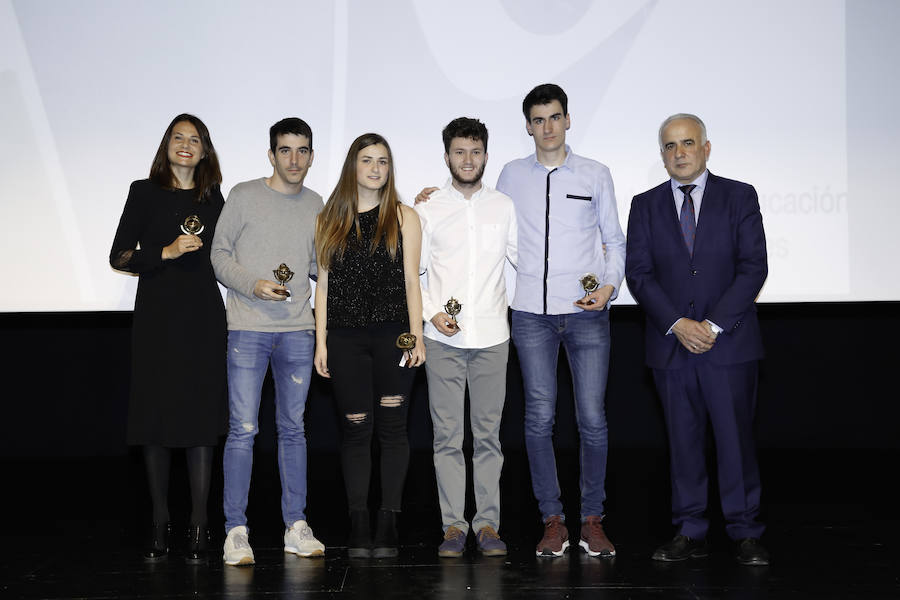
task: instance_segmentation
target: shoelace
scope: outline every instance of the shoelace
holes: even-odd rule
[[[549,535],[553,537],[561,537],[560,529],[562,525],[561,521],[553,520],[548,523],[546,527],[546,532],[545,536]]]
[[[294,529],[297,535],[302,539],[312,539],[313,535],[311,528],[308,526],[302,526],[304,527]]]
[[[462,531],[457,528],[453,527],[453,528],[448,529],[444,539],[456,539],[464,535]]]
[[[233,538],[233,544],[236,549],[249,548],[249,542],[247,536],[243,535],[235,535]]]
[[[603,529],[602,524],[599,520],[588,521],[588,523],[591,536],[605,537],[605,533]]]
[[[499,539],[499,536],[495,530],[491,527],[486,527],[481,530],[480,535],[482,539],[484,538]]]

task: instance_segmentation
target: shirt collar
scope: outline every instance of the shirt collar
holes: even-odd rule
[[[540,168],[546,171],[550,171],[556,168],[565,168],[571,170],[570,161],[573,155],[570,147],[567,143],[565,146],[566,152],[566,156],[563,163],[557,167],[549,168],[539,162],[536,156],[536,152],[531,155],[532,163],[532,168]]]
[[[695,185],[696,187],[701,192],[701,197],[708,179],[709,173],[708,169],[696,178],[696,179],[691,182],[691,185]],[[670,181],[673,192],[677,190],[682,186],[686,185],[679,182],[672,178]]]
[[[453,181],[452,176],[445,182],[443,189],[453,198],[461,201],[474,201],[478,199],[486,189],[486,185],[482,179],[481,186],[478,190],[474,192],[469,200],[467,200],[463,194],[452,185]]]

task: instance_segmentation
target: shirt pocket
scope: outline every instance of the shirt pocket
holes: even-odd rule
[[[493,254],[500,253],[505,253],[505,249],[507,240],[507,226],[503,224],[481,224],[478,228],[480,252]]]
[[[587,195],[571,194],[566,193],[566,199],[578,200],[587,202],[591,202],[592,196]]]

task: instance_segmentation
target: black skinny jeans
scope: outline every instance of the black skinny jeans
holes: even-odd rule
[[[377,432],[381,453],[381,509],[399,511],[409,459],[409,446],[407,434],[407,421],[410,393],[416,370],[398,365],[403,353],[395,344],[398,335],[409,330],[404,323],[378,323],[362,328],[329,329],[326,340],[328,355],[328,368],[332,378],[334,395],[339,411],[343,436],[341,447],[342,465],[350,510],[366,510],[372,465],[371,453],[373,432]]]

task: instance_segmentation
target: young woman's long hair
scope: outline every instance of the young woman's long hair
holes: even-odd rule
[[[362,237],[358,215],[358,202],[357,161],[360,151],[369,146],[381,144],[387,149],[389,162],[387,179],[380,191],[380,210],[376,231],[369,249],[370,254],[374,253],[380,241],[384,239],[386,247],[392,260],[396,260],[400,238],[399,213],[400,200],[395,187],[393,156],[389,145],[381,135],[373,133],[367,133],[358,137],[349,148],[338,183],[317,219],[316,236],[316,252],[319,265],[324,269],[328,270],[334,260],[341,260],[347,245],[347,240],[351,229],[355,229],[357,241]]]
[[[205,203],[212,192],[220,186],[222,179],[219,162],[208,129],[202,121],[194,115],[184,113],[175,117],[169,125],[163,136],[151,166],[149,179],[161,187],[171,189],[177,187],[168,157],[168,145],[175,125],[181,122],[189,122],[195,127],[200,137],[204,155],[195,168],[194,173],[194,190],[196,194],[195,200],[200,203]]]

